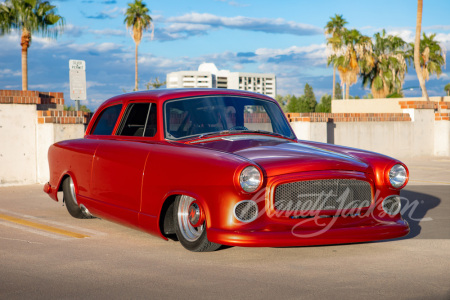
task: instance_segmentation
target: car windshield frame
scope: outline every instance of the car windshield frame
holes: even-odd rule
[[[253,134],[257,133],[263,135],[279,136],[280,138],[284,138],[292,140],[296,140],[296,137],[285,117],[283,112],[277,104],[273,101],[256,97],[237,95],[215,94],[217,95],[205,95],[172,99],[165,102],[163,106],[164,134],[165,139],[175,141],[202,137],[227,134]],[[223,102],[227,101],[226,99],[230,98],[241,99],[254,102],[248,105],[261,105],[265,111],[270,120],[273,132],[262,130],[243,130],[239,129],[233,130],[225,129],[214,131],[186,135],[179,137],[173,136],[169,131],[169,124],[170,112],[168,111],[168,107],[171,103],[185,101],[192,101],[198,99],[209,99],[212,101],[217,101],[221,100],[213,98],[222,98]]]

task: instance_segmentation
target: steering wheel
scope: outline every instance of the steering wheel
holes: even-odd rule
[[[232,131],[237,130],[235,131],[244,130],[250,130],[244,126],[235,126],[234,127],[227,129],[230,131]]]

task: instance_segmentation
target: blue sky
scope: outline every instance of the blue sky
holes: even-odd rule
[[[322,1],[212,0],[174,1],[144,1],[151,10],[155,30],[154,39],[150,40],[150,32],[146,32],[139,48],[139,66],[140,88],[144,89],[144,84],[155,77],[164,80],[167,73],[182,70],[196,70],[201,62],[213,62],[220,68],[234,71],[276,73],[279,94],[302,94],[305,83],[312,85],[318,101],[323,93],[331,94],[332,82],[332,69],[326,67],[326,49],[323,28],[333,14],[342,14],[348,22],[347,28],[355,28],[370,36],[384,28],[388,33],[397,34],[407,41],[414,40],[417,2],[413,0],[343,1],[326,0]],[[66,29],[55,41],[35,35],[29,50],[29,90],[63,91],[69,105],[73,103],[69,98],[69,59],[86,60],[88,91],[86,104],[93,110],[107,98],[134,89],[134,43],[123,22],[125,10],[129,1],[111,0],[53,0],[59,14],[65,17]],[[0,37],[0,89],[21,89],[21,62],[19,33]],[[427,33],[435,33],[446,49],[450,49],[450,22],[448,16],[450,1],[424,0],[422,28]],[[444,96],[444,85],[450,82],[449,62],[440,79],[433,75],[427,85],[430,95]],[[414,69],[410,67],[403,87],[417,87],[418,83]],[[350,94],[362,96],[370,91],[361,87],[361,79],[350,90]],[[404,91],[406,96],[420,96],[420,89]]]

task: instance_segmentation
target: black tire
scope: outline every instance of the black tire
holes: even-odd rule
[[[72,217],[82,219],[87,219],[92,218],[91,216],[87,215],[82,211],[78,205],[76,200],[76,196],[73,182],[71,177],[70,176],[66,178],[65,178],[62,185],[63,187],[63,201],[64,201],[68,211]]]
[[[184,248],[193,252],[207,252],[214,251],[220,248],[222,246],[219,244],[213,243],[208,240],[206,231],[205,227],[205,223],[197,228],[193,228],[190,224],[187,224],[187,213],[185,219],[183,216],[183,211],[185,211],[189,206],[190,202],[194,201],[196,199],[183,195],[177,196],[174,204],[173,215],[175,227],[175,232],[178,239]]]

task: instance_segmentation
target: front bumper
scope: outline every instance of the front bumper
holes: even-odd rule
[[[400,219],[393,221],[374,222],[372,223],[353,227],[335,228],[330,228],[326,230],[323,228],[303,230],[299,227],[285,225],[281,227],[273,228],[268,227],[257,230],[237,230],[235,231],[210,228],[207,231],[208,240],[220,244],[234,246],[257,247],[278,247],[301,246],[324,245],[356,243],[391,239],[402,237],[408,234],[410,230],[406,221]]]

